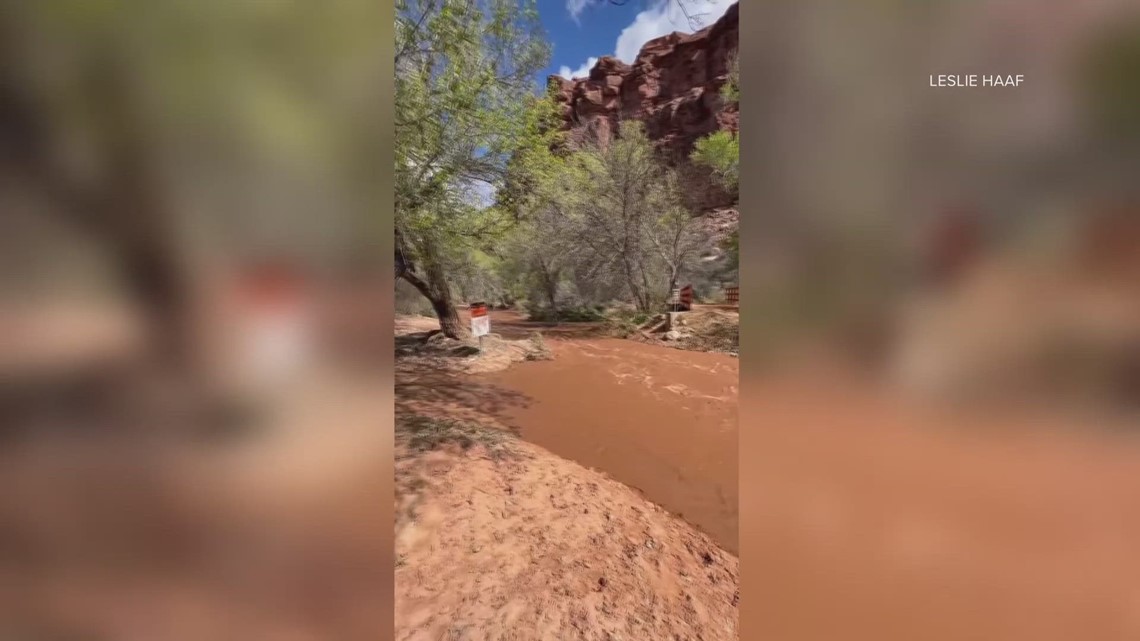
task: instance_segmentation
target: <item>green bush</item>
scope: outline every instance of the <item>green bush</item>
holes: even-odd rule
[[[641,325],[648,321],[652,315],[632,308],[617,308],[610,311],[608,317],[610,321],[631,323],[635,325]]]
[[[726,187],[734,188],[738,185],[739,162],[739,141],[736,135],[727,131],[718,131],[700,139],[695,143],[691,158],[693,162],[710,168]]]
[[[620,338],[627,338],[637,333],[640,327],[646,324],[654,315],[627,308],[619,308],[611,311],[607,319],[610,328],[609,333]]]
[[[417,290],[403,279],[395,281],[395,310],[397,314],[428,316],[434,316],[434,310],[430,302]]]
[[[556,316],[549,308],[539,308],[529,310],[528,316],[529,320],[537,322],[596,322],[605,320],[605,316],[595,308],[587,307],[576,307],[578,308],[559,309]]]

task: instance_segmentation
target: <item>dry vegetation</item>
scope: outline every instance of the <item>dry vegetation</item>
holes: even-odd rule
[[[680,315],[676,325],[671,329],[667,328],[666,314],[654,315],[638,326],[631,329],[628,324],[618,325],[618,332],[620,336],[687,350],[725,353],[737,355],[739,351],[739,312],[714,308],[700,308]]]

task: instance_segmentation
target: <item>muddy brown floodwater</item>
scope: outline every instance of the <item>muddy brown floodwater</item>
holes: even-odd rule
[[[729,355],[678,350],[618,339],[595,337],[589,325],[542,328],[555,360],[524,363],[504,371],[479,376],[479,382],[526,398],[528,402],[512,404],[501,410],[501,418],[524,438],[561,456],[599,470],[643,493],[647,498],[705,531],[727,550],[736,555],[738,546],[737,431],[738,361]],[[507,312],[492,313],[492,330],[507,335],[533,327]]]

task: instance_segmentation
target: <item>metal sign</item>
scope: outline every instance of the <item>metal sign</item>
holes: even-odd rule
[[[690,310],[692,306],[693,296],[693,289],[691,285],[687,285],[680,290],[680,307],[686,311]]]
[[[690,285],[682,288],[676,288],[672,289],[668,303],[672,311],[687,311],[691,310],[693,295],[693,289]]]
[[[470,306],[471,322],[471,328],[473,336],[477,337],[481,337],[489,334],[490,324],[490,319],[487,313],[487,306],[483,303],[474,303]]]
[[[237,308],[241,314],[239,323],[240,341],[237,353],[242,360],[238,366],[239,373],[251,377],[252,384],[271,386],[284,382],[290,374],[302,368],[311,356],[314,346],[312,307],[312,296],[305,274],[296,267],[286,262],[273,262],[252,266],[238,273],[236,279]]]

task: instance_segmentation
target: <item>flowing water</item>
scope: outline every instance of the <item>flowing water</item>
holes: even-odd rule
[[[704,530],[730,552],[737,553],[737,429],[738,359],[722,354],[685,351],[624,340],[589,336],[590,326],[580,326],[577,337],[572,325],[559,328],[543,328],[555,360],[525,363],[500,372],[478,377],[480,383],[525,397],[525,402],[509,404],[501,410],[501,417],[525,439],[564,457],[597,469],[642,492],[650,500]],[[492,330],[508,336],[529,327],[503,312],[495,313]]]

